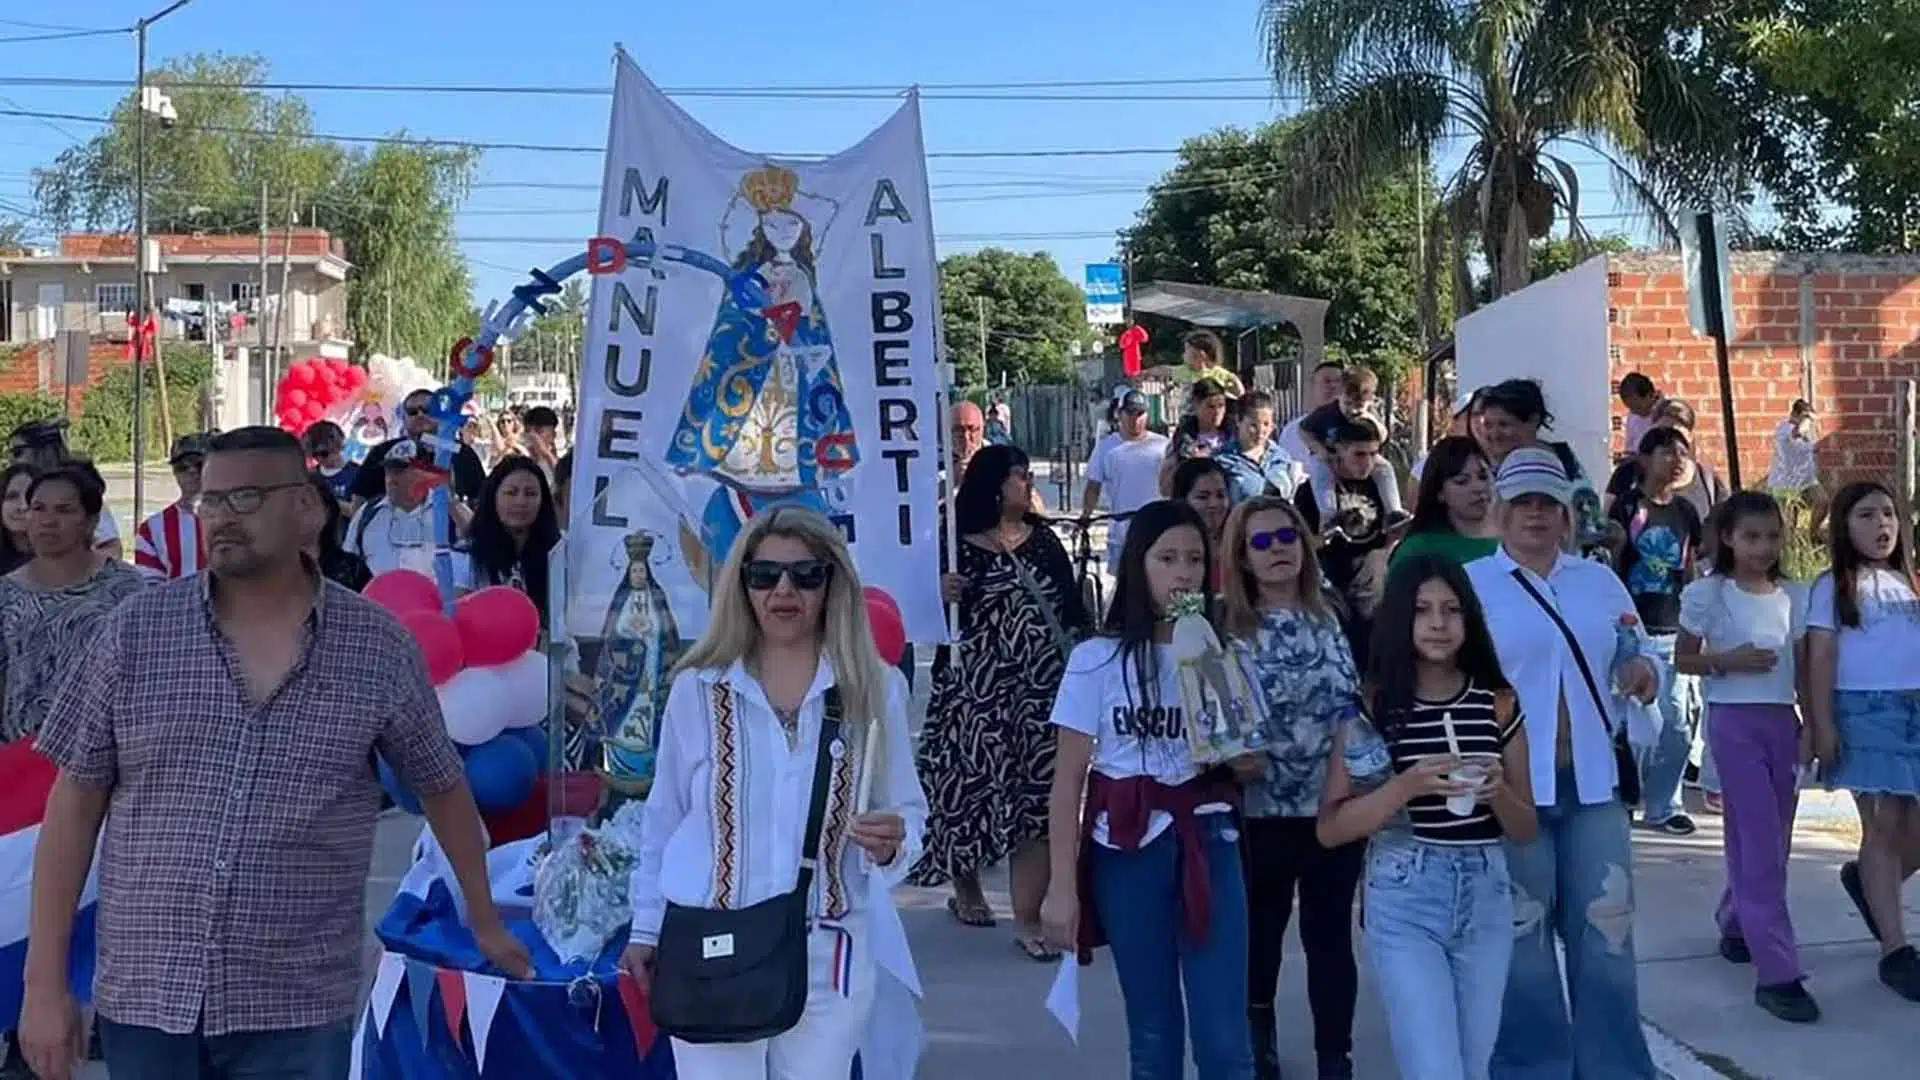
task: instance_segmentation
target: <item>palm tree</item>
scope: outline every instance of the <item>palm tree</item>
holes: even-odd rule
[[[1476,240],[1488,261],[1495,298],[1531,281],[1531,246],[1563,219],[1576,244],[1585,243],[1578,174],[1562,153],[1574,147],[1602,157],[1613,173],[1615,187],[1667,240],[1677,238],[1673,211],[1701,177],[1730,177],[1723,126],[1666,48],[1675,12],[1625,0],[1264,0],[1260,26],[1278,87],[1302,94],[1308,106],[1295,147],[1297,163],[1281,195],[1282,212],[1299,213],[1351,204],[1376,181],[1435,159],[1444,141],[1462,137],[1469,142],[1461,166],[1441,183],[1429,222],[1429,278],[1436,276],[1450,234],[1456,305],[1472,303],[1466,268],[1469,242]],[[1716,202],[1724,202],[1729,182],[1720,179]]]

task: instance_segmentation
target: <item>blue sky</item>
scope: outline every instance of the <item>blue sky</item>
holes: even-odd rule
[[[1130,223],[1146,189],[1174,160],[1170,153],[1109,157],[939,158],[940,152],[1128,148],[1170,150],[1184,138],[1224,125],[1256,125],[1289,109],[1264,80],[1255,1],[981,0],[960,4],[905,0],[817,0],[812,4],[567,0],[517,4],[494,0],[196,0],[150,32],[152,60],[191,51],[257,53],[269,59],[272,79],[287,82],[608,86],[614,42],[621,42],[663,88],[921,85],[940,250],[944,255],[989,245],[1050,252],[1076,282],[1083,263],[1112,257],[1115,232]],[[482,300],[501,294],[533,264],[548,264],[572,252],[593,229],[601,160],[597,153],[563,154],[491,150],[458,227]],[[605,143],[608,96],[486,95],[308,92],[320,133],[379,136],[404,128],[413,136],[597,147]],[[3,39],[49,32],[23,23],[87,28],[126,25],[166,0],[9,0],[0,11],[0,74],[132,79],[135,49],[130,35],[11,44]],[[896,107],[891,100],[779,100],[687,96],[680,99],[703,123],[739,146],[763,152],[826,152],[849,146]],[[98,127],[0,116],[0,204],[31,205],[29,171]],[[962,101],[938,84],[1236,78],[1246,81],[1028,92],[1069,96],[1143,94],[1195,100]],[[103,116],[115,93],[0,84],[0,108]],[[1582,162],[1589,211],[1610,212],[1603,169]],[[580,184],[580,191],[513,187],[526,184]]]

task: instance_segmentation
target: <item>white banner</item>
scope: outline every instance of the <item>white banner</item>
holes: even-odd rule
[[[895,597],[911,640],[943,640],[945,623],[938,590],[938,281],[917,96],[856,146],[823,162],[779,162],[727,145],[664,96],[622,52],[619,60],[600,217],[601,235],[658,245],[654,257],[593,278],[588,345],[582,376],[568,556],[568,633],[596,637],[640,591],[663,591],[679,635],[690,640],[706,627],[708,582],[749,518],[776,505],[797,503],[827,512],[849,534],[863,580]],[[648,573],[628,572],[634,558],[646,560]]]

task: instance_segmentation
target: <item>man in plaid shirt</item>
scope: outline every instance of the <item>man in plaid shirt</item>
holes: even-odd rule
[[[372,763],[377,752],[415,792],[469,902],[471,927],[486,958],[510,976],[530,974],[528,952],[504,925],[490,898],[482,826],[417,646],[390,614],[320,576],[306,556],[326,518],[297,440],[277,429],[254,426],[211,439],[199,501],[211,572],[157,586],[121,605],[61,690],[39,737],[39,747],[61,770],[46,810],[36,854],[21,1044],[42,1080],[69,1080],[80,1027],[65,968],[74,916],[101,829],[96,1002],[107,1064],[114,1080],[273,1076],[296,1080],[338,1080],[346,1074],[361,977],[365,883],[381,794]]]

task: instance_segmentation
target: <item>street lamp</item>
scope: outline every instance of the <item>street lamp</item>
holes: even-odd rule
[[[156,14],[139,20],[133,28],[137,40],[136,123],[136,232],[135,256],[137,311],[133,334],[134,375],[132,432],[134,459],[134,525],[144,520],[144,478],[145,456],[144,394],[145,346],[143,331],[146,318],[154,317],[147,255],[146,146],[147,114],[151,110],[167,119],[172,110],[159,94],[150,95],[146,83],[147,32],[150,26],[187,5],[192,0],[176,0]],[[158,328],[156,319],[155,339],[157,348]],[[159,392],[164,395],[167,390],[163,385]]]

